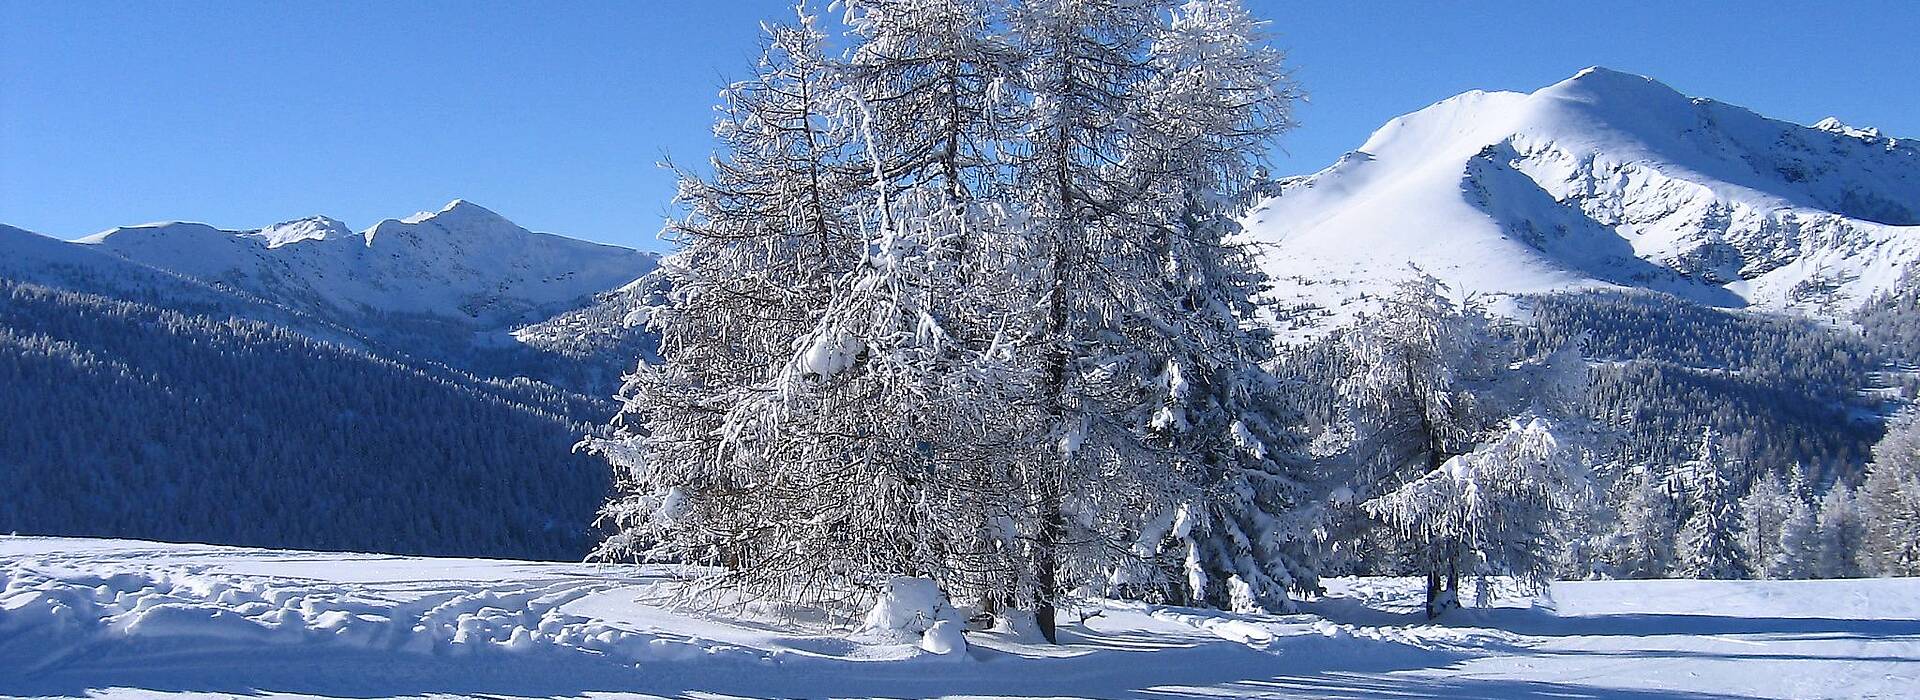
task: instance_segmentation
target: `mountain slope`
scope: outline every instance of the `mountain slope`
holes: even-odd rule
[[[367,551],[577,559],[592,541],[587,527],[608,489],[606,470],[568,449],[590,427],[567,420],[568,403],[539,387],[490,381],[433,366],[412,366],[254,321],[195,313],[0,279],[0,380],[9,400],[0,403],[0,483],[9,484],[9,497],[0,501],[0,532],[118,536]]]
[[[1282,297],[1342,319],[1356,307],[1347,304],[1408,273],[1410,262],[1465,291],[1512,294],[1619,287],[1652,289],[1708,305],[1838,316],[1891,286],[1920,252],[1920,147],[1828,121],[1811,128],[1768,119],[1736,106],[1684,96],[1650,79],[1595,67],[1532,94],[1472,91],[1388,122],[1359,149],[1317,174],[1283,180],[1247,220],[1249,236],[1271,247],[1265,263]]]

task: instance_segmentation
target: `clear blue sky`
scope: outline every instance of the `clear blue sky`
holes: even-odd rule
[[[240,229],[323,212],[358,228],[466,197],[533,229],[658,250],[658,223],[668,211],[672,180],[654,166],[663,153],[698,161],[710,150],[710,107],[717,87],[751,67],[758,21],[791,16],[786,0],[707,2],[92,2],[0,0],[0,221],[65,238],[152,220],[189,219]],[[1709,96],[1806,124],[1830,115],[1897,136],[1920,135],[1920,2],[1414,2],[1249,0],[1269,20],[1312,98],[1274,161],[1278,173],[1307,172],[1323,167],[1389,118],[1472,88],[1533,90],[1594,64],[1652,75],[1689,94]]]

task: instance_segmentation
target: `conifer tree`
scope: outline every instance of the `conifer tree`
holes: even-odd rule
[[[1865,531],[1860,550],[1860,560],[1866,572],[1880,576],[1920,576],[1920,419],[1909,416],[1895,421],[1881,441],[1873,447],[1873,461],[1868,467],[1866,479],[1856,495],[1864,518]]]
[[[1269,138],[1289,125],[1284,108],[1289,99],[1276,61],[1251,33],[1257,27],[1231,2],[1196,2],[1177,10],[1171,2],[1104,0],[1038,0],[1016,6],[1012,23],[1026,59],[1026,86],[1033,94],[1028,127],[1013,150],[1022,205],[1036,242],[1046,292],[1024,350],[1041,372],[1034,401],[1052,429],[1021,471],[1035,507],[1031,543],[1034,606],[1041,631],[1053,639],[1059,602],[1075,582],[1099,579],[1136,565],[1134,547],[1146,527],[1201,498],[1236,463],[1259,463],[1241,440],[1224,439],[1235,422],[1248,434],[1264,427],[1247,421],[1212,421],[1199,440],[1176,439],[1167,432],[1181,427],[1180,403],[1218,392],[1245,391],[1230,384],[1195,391],[1189,379],[1243,382],[1263,371],[1242,356],[1196,365],[1200,338],[1188,338],[1180,324],[1196,303],[1245,303],[1247,288],[1208,289],[1252,268],[1229,246],[1218,245],[1250,186],[1251,165]],[[1241,351],[1238,325],[1216,327]],[[1218,315],[1201,314],[1186,321],[1217,324]]]
[[[1678,573],[1683,577],[1703,579],[1747,579],[1752,573],[1740,548],[1738,506],[1725,472],[1729,469],[1721,456],[1717,433],[1709,428],[1703,432],[1695,458],[1681,468],[1688,481],[1691,512],[1680,534],[1680,567]]]
[[[1658,477],[1648,468],[1642,467],[1621,481],[1622,496],[1615,512],[1619,523],[1611,535],[1608,559],[1614,576],[1629,578],[1660,578],[1666,576],[1676,564],[1675,534],[1680,526],[1675,484],[1670,480]]]
[[[1817,514],[1806,498],[1807,486],[1802,468],[1795,468],[1787,488],[1786,514],[1779,537],[1778,556],[1774,559],[1770,577],[1783,579],[1807,579],[1820,577],[1819,549],[1820,543]]]
[[[1854,490],[1843,481],[1835,483],[1821,499],[1818,516],[1817,578],[1854,578],[1862,575],[1860,560],[1866,535],[1866,528]]]
[[[1791,495],[1775,473],[1767,471],[1754,481],[1748,492],[1738,503],[1740,523],[1739,540],[1744,559],[1755,578],[1775,578],[1782,552],[1780,547],[1787,523],[1796,504],[1805,505],[1796,497]]]

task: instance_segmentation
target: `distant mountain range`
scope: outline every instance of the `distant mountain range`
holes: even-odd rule
[[[541,351],[515,338],[514,330],[593,305],[596,295],[631,285],[658,266],[655,254],[530,231],[477,204],[458,199],[437,211],[385,220],[357,233],[333,218],[319,216],[297,219],[255,230],[224,230],[200,223],[168,222],[119,227],[67,243],[0,225],[0,274],[24,281],[118,297],[144,288],[154,291],[139,298],[165,305],[197,299],[218,301],[236,316],[282,325],[319,339],[439,361],[490,375],[511,376],[519,371],[604,398],[611,393],[610,381],[591,382],[555,368],[538,369]]]

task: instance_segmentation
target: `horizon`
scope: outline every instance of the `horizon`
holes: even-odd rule
[[[0,222],[66,240],[143,222],[194,221],[233,231],[314,216],[331,216],[357,231],[464,198],[531,230],[657,252],[671,249],[655,236],[671,208],[672,178],[653,164],[664,154],[695,163],[711,152],[710,113],[716,88],[751,69],[759,23],[789,17],[787,1],[645,9],[595,3],[549,8],[501,4],[476,13],[456,4],[304,6],[46,4],[0,2]],[[1920,77],[1891,64],[1920,6],[1870,2],[1850,12],[1812,14],[1785,2],[1755,3],[1733,19],[1709,8],[1644,6],[1605,12],[1504,2],[1445,8],[1395,2],[1391,11],[1367,13],[1327,4],[1252,0],[1310,99],[1297,107],[1300,127],[1280,138],[1269,161],[1275,174],[1311,174],[1358,147],[1386,121],[1472,89],[1532,92],[1595,65],[1649,77],[1685,94],[1742,106],[1766,117],[1809,125],[1829,116],[1897,138],[1920,135]],[[276,29],[295,23],[331,43],[289,42]],[[85,29],[96,42],[71,41]]]

